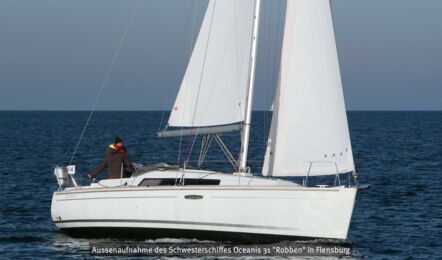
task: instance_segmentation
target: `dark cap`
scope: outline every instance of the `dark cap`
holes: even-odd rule
[[[114,142],[116,144],[124,141],[119,137],[117,137],[119,136],[115,137]]]

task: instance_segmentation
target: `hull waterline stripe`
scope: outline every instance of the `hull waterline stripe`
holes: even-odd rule
[[[121,219],[80,219],[76,220],[58,220],[53,222],[57,224],[70,223],[86,223],[91,222],[95,223],[99,222],[110,223],[120,222],[133,223],[141,223],[162,224],[166,224],[189,225],[210,226],[227,227],[250,228],[266,229],[281,230],[291,230],[298,231],[301,229],[297,228],[280,227],[266,226],[251,225],[243,224],[234,224],[202,222],[180,221],[156,220],[143,220]]]
[[[303,200],[327,200],[325,199],[307,198],[303,198],[285,197],[241,197],[223,196],[211,196],[211,198],[218,199],[274,199],[278,200],[283,199]]]

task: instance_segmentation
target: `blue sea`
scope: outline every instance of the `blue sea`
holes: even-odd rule
[[[348,237],[354,248],[354,258],[383,259],[442,259],[442,112],[348,112],[349,124],[355,160],[361,184],[370,184],[371,188],[361,191],[358,195]],[[51,195],[58,188],[53,172],[54,165],[68,164],[88,116],[88,112],[0,112],[0,147],[2,151],[0,157],[0,258],[89,258],[89,243],[97,240],[71,238],[59,232],[52,222],[50,214]],[[81,183],[87,183],[86,174],[102,159],[105,149],[117,134],[124,139],[131,159],[136,163],[150,164],[159,162],[180,163],[190,151],[191,161],[197,158],[197,142],[194,149],[188,149],[193,139],[186,138],[158,139],[155,133],[164,127],[169,114],[162,112],[95,112],[81,142],[74,160]],[[250,162],[253,172],[260,173],[271,115],[266,112],[254,112],[253,119],[250,156]],[[209,152],[205,168],[232,172],[232,168],[225,160],[218,148],[213,147]],[[239,144],[238,135],[225,135],[224,139],[234,152],[238,151]],[[146,241],[151,243],[164,242],[184,242],[165,238],[157,241]],[[99,241],[114,241],[109,238]]]

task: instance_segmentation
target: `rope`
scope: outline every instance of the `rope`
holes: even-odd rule
[[[191,39],[189,47],[189,50],[187,54],[186,59],[190,60],[192,53],[193,41],[194,37],[196,14],[196,10],[197,4],[194,0],[193,5],[192,9],[192,6],[190,6],[189,11],[190,14],[193,9],[193,20],[192,17],[191,13],[189,16],[185,24],[188,25],[190,21],[191,22],[192,22],[191,28],[192,30],[191,35]],[[169,100],[166,100],[168,95],[165,95],[162,103],[162,105],[163,103],[160,123],[158,129],[159,132],[163,128],[164,116],[166,112],[166,104],[167,104]],[[179,50],[184,49],[184,43],[187,42],[183,39],[187,36],[186,30],[183,30],[183,35],[179,38],[184,40],[180,41],[179,47]],[[169,124],[165,123],[165,128],[167,128]],[[184,50],[183,53],[185,53]]]
[[[189,55],[189,60],[191,59],[194,40],[196,23],[196,17],[197,5],[195,1],[194,3],[193,14],[192,29],[188,55]],[[182,147],[183,133],[183,127],[181,127],[180,137],[179,144],[179,149],[178,151],[177,162],[178,167],[179,169],[180,161]]]
[[[264,118],[263,122],[264,126],[264,133],[263,137],[264,145],[267,145],[267,138],[269,130],[268,129],[268,115],[267,111],[265,112],[264,113]],[[268,42],[270,42],[271,38],[271,33],[272,21],[273,15],[272,17],[273,4],[271,4],[269,9],[268,7],[269,12],[269,16],[268,29],[267,33],[268,35]],[[271,50],[270,46],[268,46],[267,51],[267,64],[268,64],[267,68],[269,75],[271,71],[272,70],[270,62],[270,54]],[[267,88],[266,103],[266,108],[269,107],[269,103],[271,92],[271,87]],[[273,79],[273,74],[270,80],[271,81],[269,85],[273,85],[274,84]],[[272,65],[276,66],[276,63]],[[276,52],[275,55],[276,57]]]
[[[203,76],[205,69],[207,55],[210,39],[211,34],[212,30],[214,14],[215,14],[216,0],[215,0],[212,11],[211,21],[208,34],[207,39],[203,61],[203,65],[201,71],[200,78],[199,82],[198,89],[194,111],[192,119],[192,125],[194,125],[195,118],[198,105],[199,97]]]
[[[81,134],[79,139],[76,145],[73,153],[71,158],[69,162],[69,166],[73,161],[80,145],[83,138],[86,130],[89,124],[98,102],[102,94],[107,82],[114,65],[116,61],[127,34],[131,24],[132,24],[134,18],[140,2],[140,0],[137,0],[136,4],[133,10],[129,21],[127,25],[121,38],[117,48],[114,54],[112,61],[109,66],[101,85],[98,93],[96,97],[93,105]]]
[[[272,80],[271,88],[268,88],[268,98],[272,95],[269,93],[273,93],[273,99],[272,105],[274,110],[276,103],[276,89],[278,88],[279,80],[277,78],[279,74],[280,67],[277,61],[277,57],[282,57],[277,55],[279,46],[281,46],[280,36],[281,34],[281,22],[282,10],[283,6],[279,0],[278,3],[278,8],[277,6],[278,11],[277,24],[277,29],[275,32],[275,37],[277,40],[274,47],[273,64]],[[267,146],[267,139],[271,129],[271,121],[274,114],[272,109],[272,116],[270,116],[270,113],[266,111],[264,115],[265,126],[264,131],[264,141]],[[271,16],[271,22],[272,20],[272,14]],[[270,58],[269,61],[270,64]],[[269,103],[266,104],[269,105]]]
[[[159,132],[162,128],[163,121],[165,112],[165,108],[163,104],[163,106],[161,117],[160,122],[158,129]],[[166,103],[165,99],[164,97],[163,103],[164,104]]]
[[[205,68],[206,61],[210,38],[212,30],[213,22],[215,11],[215,9],[217,1],[215,0],[212,10],[211,23],[210,22],[209,32],[207,37],[207,41],[204,55],[203,64],[203,65],[199,82],[198,90],[197,94],[196,103],[192,120],[192,125],[194,124],[196,112],[198,104],[198,102],[203,75]],[[186,152],[186,157],[185,161],[188,162],[190,158],[191,153],[195,143],[198,136],[199,128],[197,128],[197,130],[194,139],[193,137],[193,142],[191,142],[191,138],[190,136],[189,140],[188,148]]]

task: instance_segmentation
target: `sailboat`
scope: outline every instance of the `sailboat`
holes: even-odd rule
[[[203,162],[212,141],[217,143],[235,168],[233,172],[224,173],[192,168],[185,162],[177,167],[163,163],[147,166],[138,166],[136,173],[129,178],[107,179],[82,187],[75,181],[74,166],[56,167],[55,171],[60,187],[53,195],[51,211],[53,221],[60,230],[73,235],[90,235],[135,234],[145,237],[180,237],[258,241],[271,241],[304,238],[346,239],[358,188],[356,181],[341,186],[340,175],[356,176],[343,93],[330,4],[329,0],[288,0],[287,5],[280,69],[271,125],[262,172],[253,174],[247,162],[249,146],[257,46],[261,4],[259,0],[210,0],[186,71],[166,128],[158,133],[158,137],[167,138],[188,136],[202,138],[199,162]],[[227,132],[241,132],[241,148],[237,158],[231,153],[221,137]],[[335,179],[335,185],[309,185],[315,176],[328,176]],[[302,184],[291,180],[296,177],[302,178]]]

